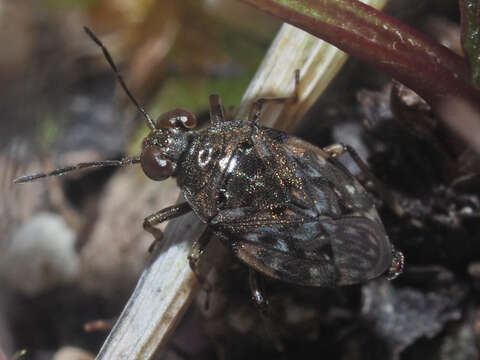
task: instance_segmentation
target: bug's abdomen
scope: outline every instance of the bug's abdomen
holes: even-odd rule
[[[304,143],[296,140],[291,147],[288,138],[270,137],[273,130],[256,132],[251,139],[253,147],[245,145],[243,150],[239,149],[232,158],[229,171],[225,173],[221,188],[224,195],[218,202],[219,213],[211,219],[210,224],[226,245],[230,247],[240,259],[263,274],[291,283],[314,286],[334,286],[358,283],[377,277],[386,271],[391,262],[391,245],[379,218],[371,198],[363,188],[345,168],[326,158],[311,145],[300,147]]]
[[[391,262],[391,246],[380,224],[367,218],[358,216],[337,218],[319,217],[306,220],[300,217],[277,218],[265,211],[256,214],[247,208],[221,212],[213,220],[211,224],[225,244],[233,249],[234,253],[243,261],[265,275],[292,283],[313,286],[334,286],[360,283],[379,276],[387,270]]]

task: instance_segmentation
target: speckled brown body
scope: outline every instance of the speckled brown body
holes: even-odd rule
[[[193,210],[240,259],[258,271],[271,277],[298,284],[314,286],[333,286],[357,283],[379,276],[387,270],[392,262],[391,245],[370,196],[352,175],[337,161],[315,146],[276,130],[259,126],[248,121],[226,121],[214,123],[209,128],[189,132],[186,149],[177,162],[177,169],[174,173],[187,201]]]
[[[346,145],[337,144],[321,149],[277,130],[259,126],[258,122],[263,104],[268,101],[285,103],[298,101],[299,70],[295,70],[295,92],[289,98],[259,98],[253,104],[248,121],[227,120],[219,95],[210,95],[210,127],[193,131],[197,123],[195,115],[184,109],[174,109],[163,114],[155,122],[138,103],[130,92],[106,48],[90,29],[85,28],[86,33],[102,50],[123,89],[145,119],[150,132],[144,139],[140,156],[118,160],[93,161],[17,178],[14,182],[23,183],[91,167],[119,166],[140,163],[145,175],[155,181],[162,181],[171,176],[175,177],[187,201],[160,210],[144,218],[143,227],[155,237],[154,245],[163,239],[163,233],[156,225],[193,211],[208,225],[204,233],[194,242],[189,258],[190,265],[198,280],[206,286],[207,282],[198,271],[197,264],[213,232],[250,268],[249,280],[254,301],[262,307],[266,303],[257,282],[257,272],[291,283],[314,286],[335,286],[363,282],[385,273],[390,280],[400,274],[403,266],[403,253],[394,250],[386,234],[371,198],[362,186],[335,158],[346,150],[365,173],[370,171],[353,149]]]

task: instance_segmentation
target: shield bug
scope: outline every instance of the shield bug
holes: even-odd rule
[[[86,32],[102,50],[125,92],[143,115],[150,132],[143,141],[141,156],[133,158],[85,163],[52,171],[18,178],[15,182],[22,183],[87,167],[113,166],[140,163],[145,175],[157,182],[175,176],[186,202],[163,209],[145,219],[142,227],[155,237],[155,241],[161,241],[162,232],[154,226],[192,211],[207,225],[207,229],[194,244],[189,258],[192,269],[196,272],[196,263],[213,233],[242,261],[251,268],[250,280],[255,301],[260,304],[265,300],[257,288],[256,273],[294,284],[310,286],[336,286],[360,283],[384,274],[391,279],[399,274],[403,265],[403,255],[393,249],[376,209],[372,198],[358,181],[336,158],[347,151],[363,170],[368,171],[367,167],[350,147],[338,144],[322,149],[278,130],[261,126],[258,122],[263,104],[267,101],[285,102],[295,100],[297,95],[287,98],[259,99],[254,104],[248,119],[233,120],[225,117],[219,95],[210,95],[210,127],[195,130],[196,118],[191,112],[181,109],[170,110],[154,121],[137,102],[126,86],[107,49],[89,29],[85,28]],[[296,93],[299,75],[297,70],[296,75]]]

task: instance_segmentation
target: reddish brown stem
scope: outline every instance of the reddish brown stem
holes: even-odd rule
[[[480,88],[480,0],[459,0],[459,4],[461,17],[461,34],[462,46],[467,60],[470,66],[471,76],[471,80],[474,86],[478,89]]]
[[[382,70],[412,89],[430,103],[447,125],[459,131],[468,138],[469,134],[464,134],[461,126],[451,122],[459,122],[458,118],[445,117],[440,113],[445,104],[453,100],[460,100],[473,110],[475,119],[471,123],[476,129],[468,129],[480,135],[480,93],[471,86],[469,70],[465,60],[437,42],[382,13],[356,0],[242,0],[242,1],[300,28],[332,44],[356,58],[367,62]]]

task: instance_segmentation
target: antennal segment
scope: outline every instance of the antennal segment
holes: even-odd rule
[[[108,50],[104,45],[88,27],[84,26],[84,29],[88,36],[101,48],[104,55],[109,64],[116,75],[119,82],[129,98],[135,105],[140,113],[144,116],[146,120],[146,124],[152,132],[157,129],[154,122],[148,113],[144,109],[142,106],[140,106],[127,87],[124,81],[122,76],[118,70]]]
[[[107,167],[118,166],[122,166],[139,163],[141,158],[137,156],[138,157],[126,158],[119,160],[110,160],[79,163],[75,165],[62,168],[59,168],[47,173],[40,173],[18,177],[12,183],[24,183],[34,181],[43,178],[53,176],[61,176],[69,172],[89,168]]]

